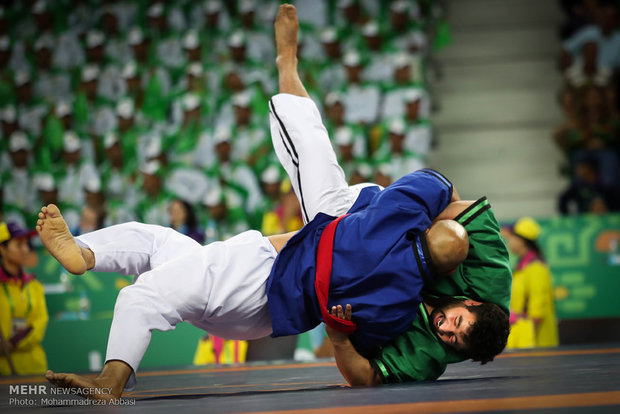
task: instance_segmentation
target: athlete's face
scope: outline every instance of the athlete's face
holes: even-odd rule
[[[459,350],[465,350],[468,345],[466,339],[470,329],[477,320],[476,315],[469,310],[466,305],[474,305],[479,302],[469,301],[464,302],[458,302],[435,308],[431,313],[429,320],[433,331],[444,343],[453,348]]]

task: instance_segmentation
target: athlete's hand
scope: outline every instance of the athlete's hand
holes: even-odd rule
[[[345,308],[340,305],[332,307],[331,311],[331,315],[337,318],[346,320],[351,322],[352,309],[351,305],[347,304]],[[326,324],[325,326],[327,334],[332,343],[341,343],[349,340],[349,336],[337,330],[332,328]]]

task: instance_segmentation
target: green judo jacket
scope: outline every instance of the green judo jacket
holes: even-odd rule
[[[451,276],[437,280],[423,289],[423,296],[430,297],[450,296],[458,298],[468,298],[484,302],[491,302],[497,304],[509,315],[509,308],[512,277],[507,248],[500,232],[500,228],[486,197],[481,197],[454,219],[464,226],[468,232],[470,245],[467,258]],[[417,317],[408,330],[380,349],[370,361],[384,383],[424,380],[435,380],[444,372],[448,363],[460,362],[467,358],[443,344],[431,329],[424,304],[420,304]]]

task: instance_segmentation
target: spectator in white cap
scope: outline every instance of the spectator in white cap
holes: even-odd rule
[[[57,102],[56,103],[54,112],[56,116],[61,122],[64,129],[67,130],[71,128],[73,121],[73,110],[71,106],[67,101],[62,100]]]
[[[221,129],[215,138],[214,149],[217,157],[215,162],[212,167],[208,172],[209,176],[217,181],[242,190],[245,195],[244,201],[242,205],[252,224],[259,223],[261,213],[259,210],[262,199],[262,195],[258,181],[252,170],[245,163],[233,158],[233,144],[230,140],[230,133],[226,134]]]
[[[132,27],[129,31],[126,38],[126,42],[130,47],[132,51],[134,59],[142,64],[146,64],[148,60],[149,54],[149,46],[150,40],[145,37],[144,33],[141,28],[137,27]]]
[[[58,168],[58,174],[59,178],[58,185],[60,201],[76,207],[80,207],[84,203],[85,199],[83,190],[87,181],[93,177],[98,177],[99,175],[94,165],[88,160],[81,156],[82,143],[77,134],[73,131],[69,130],[64,133],[62,158],[64,162],[63,166]]]
[[[36,174],[34,180],[36,188],[37,188],[40,202],[39,203],[40,205],[57,204],[59,203],[58,194],[58,190],[53,175],[49,172],[42,172]]]
[[[94,213],[98,218],[96,221],[103,224],[106,197],[102,189],[101,180],[99,176],[91,176],[84,182],[85,203],[85,207],[89,207],[92,211],[87,212],[88,216],[87,218],[91,219]],[[84,213],[84,209],[82,209],[82,217]],[[81,222],[80,227],[85,230],[82,226]],[[100,228],[101,226],[96,227]]]
[[[347,181],[350,182],[354,173],[357,169],[358,164],[366,162],[367,145],[365,137],[362,131],[354,126],[345,125],[336,128],[333,132],[335,150],[339,164],[342,168],[345,174]]]
[[[113,132],[108,132],[103,139],[103,143],[105,150],[105,158],[100,166],[101,176],[101,184],[105,194],[107,212],[104,220],[106,225],[111,225],[138,219],[133,210],[137,202],[137,190],[134,184],[137,167],[134,158],[125,156],[123,147],[117,133]]]
[[[329,91],[339,88],[346,81],[346,74],[342,62],[342,43],[340,39],[340,35],[335,27],[327,27],[321,31],[319,36],[322,46],[322,57],[321,55],[318,77],[318,82],[322,89]]]
[[[243,196],[240,191],[226,184],[221,184],[217,182],[212,182],[204,198],[203,203],[207,208],[207,213],[201,221],[202,226],[205,230],[205,243],[209,243],[215,241],[223,241],[235,235],[238,230],[244,231],[250,228],[248,221],[243,208]]]
[[[116,110],[118,127],[119,132],[124,133],[128,131],[134,127],[135,117],[135,110],[134,101],[129,97],[121,99],[116,106]]]
[[[415,84],[414,77],[414,73],[420,76],[417,58],[406,52],[401,52],[393,56],[393,73],[392,80],[382,84],[383,96],[384,97],[381,109],[381,118],[386,119],[404,116],[406,111],[406,102],[417,102],[419,112],[420,107],[429,108],[428,95],[423,89],[411,86]]]
[[[154,32],[160,34],[164,33],[167,29],[167,24],[165,16],[164,3],[159,1],[150,4],[147,10],[147,14],[148,22],[150,29]]]
[[[34,137],[38,137],[41,133],[42,124],[44,117],[49,113],[49,106],[42,96],[38,95],[34,89],[34,85],[29,69],[22,71],[17,71],[14,76],[15,91],[17,96],[17,102],[19,109],[18,113],[17,111],[19,128],[27,132]]]
[[[183,40],[183,47],[185,51],[187,62],[200,62],[202,58],[201,41],[198,34],[197,30],[190,30],[184,35]]]
[[[45,33],[35,41],[34,48],[34,52],[35,61],[36,65],[39,70],[50,70],[52,65],[52,55],[53,47],[55,40],[51,33]]]
[[[89,102],[94,102],[97,96],[99,74],[100,74],[99,66],[94,64],[87,64],[82,67],[80,80],[80,84],[78,89],[85,94],[86,98]]]
[[[133,188],[133,175],[136,169],[135,160],[124,156],[124,150],[117,133],[113,132],[109,132],[104,137],[103,141],[105,152],[105,158],[100,167],[102,174],[101,178],[103,187],[105,191],[107,199],[122,201]]]
[[[53,19],[52,15],[50,11],[50,5],[44,0],[37,0],[32,6],[31,11],[34,17],[37,29],[41,32],[52,31],[53,29]]]
[[[3,193],[3,211],[6,215],[10,209],[13,217],[20,217],[22,222],[25,218],[34,213],[33,205],[36,205],[36,195],[35,188],[31,171],[32,167],[31,152],[32,147],[28,137],[24,131],[15,131],[11,135],[8,141],[8,150],[11,163],[10,169],[3,174],[1,185]]]
[[[88,61],[92,63],[99,64],[103,62],[105,56],[104,53],[104,48],[106,37],[104,33],[98,30],[93,29],[86,32],[85,44],[86,56]]]
[[[366,83],[363,78],[362,73],[364,67],[359,54],[355,51],[351,50],[344,55],[343,62],[346,70],[348,83],[344,86],[343,97],[346,109],[345,117],[345,121],[351,123],[359,123],[369,125],[376,121],[381,97],[381,92],[378,84]]]
[[[169,219],[167,209],[171,195],[164,191],[164,180],[165,174],[159,161],[154,160],[141,164],[139,169],[141,174],[137,182],[137,195],[136,212],[141,222],[152,224],[158,224],[164,226],[169,226]]]
[[[234,114],[234,121],[231,128],[232,134],[235,140],[233,152],[233,159],[244,162],[253,169],[257,173],[263,170],[270,154],[272,146],[270,137],[267,132],[263,117],[254,110],[251,104],[251,90],[246,91],[235,94],[232,99]]]
[[[122,72],[122,76],[125,82],[126,90],[126,94],[132,97],[135,101],[137,106],[141,107],[143,96],[143,86],[141,74],[139,70],[138,66],[135,60],[129,60],[123,65]]]
[[[364,57],[368,62],[364,70],[364,79],[374,82],[385,82],[392,78],[394,58],[392,49],[388,46],[384,40],[384,36],[380,29],[378,22],[373,19],[363,26],[362,30],[365,48],[363,49]]]
[[[1,130],[3,138],[10,137],[12,133],[18,129],[18,123],[17,110],[14,105],[7,105],[0,110]]]
[[[19,70],[14,75],[14,85],[17,97],[18,102],[21,104],[26,105],[30,103],[33,97],[33,91],[30,72],[26,70]]]

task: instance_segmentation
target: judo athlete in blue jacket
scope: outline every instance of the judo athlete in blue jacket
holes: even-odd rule
[[[301,204],[307,224],[299,233],[265,237],[256,231],[247,231],[225,241],[202,246],[172,229],[138,223],[121,224],[73,238],[56,205],[42,207],[37,226],[42,242],[64,267],[78,275],[89,269],[136,275],[135,283],[120,292],[115,308],[103,372],[95,379],[68,374],[48,372],[47,379],[61,387],[110,388],[112,393],[89,395],[93,398],[111,399],[136,385],[135,374],[149,343],[152,330],[172,330],[178,322],[186,321],[219,337],[237,339],[296,334],[312,328],[323,320],[331,327],[353,335],[360,348],[375,347],[404,331],[415,317],[425,279],[437,277],[458,265],[466,257],[468,246],[467,235],[462,226],[451,220],[433,221],[457,196],[448,180],[434,171],[424,170],[409,174],[384,190],[374,184],[348,188],[315,104],[308,98],[297,76],[296,66],[278,58],[281,94],[270,100],[272,135],[275,151],[290,177]],[[281,12],[276,21],[276,38],[279,56],[291,52],[290,32],[282,29]],[[350,302],[355,308],[355,316],[351,322],[335,317],[328,311],[331,305]],[[292,41],[296,46],[296,25]]]

